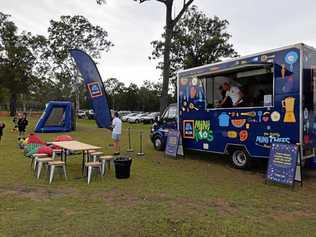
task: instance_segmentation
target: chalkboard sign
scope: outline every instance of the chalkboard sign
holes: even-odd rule
[[[291,144],[287,144],[273,143],[271,147],[270,153],[269,162],[267,173],[267,180],[272,182],[277,183],[288,185],[293,185],[295,180],[296,171],[298,155],[298,146]]]
[[[165,152],[166,155],[174,157],[177,157],[179,143],[179,139],[180,135],[179,131],[175,130],[169,130],[168,134],[166,147]]]

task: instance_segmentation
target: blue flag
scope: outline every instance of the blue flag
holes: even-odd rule
[[[73,49],[69,51],[71,55],[74,59],[78,68],[84,79],[93,108],[95,115],[96,122],[99,128],[111,128],[111,120],[112,120],[106,92],[99,72],[96,65],[90,56],[81,50],[77,49]]]

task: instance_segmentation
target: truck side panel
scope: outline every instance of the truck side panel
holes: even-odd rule
[[[303,121],[303,153],[306,157],[315,155],[313,149],[316,145],[316,114],[315,114],[316,96],[316,51],[307,47],[304,47],[304,56],[303,79]]]
[[[226,152],[226,148],[231,145],[244,146],[252,157],[267,157],[272,142],[295,143],[299,142],[299,129],[300,73],[300,48],[290,48],[264,55],[259,55],[240,60],[219,64],[205,68],[199,68],[196,70],[185,71],[179,74],[179,91],[178,95],[179,113],[179,123],[180,131],[182,135],[184,148],[189,149],[221,153]],[[274,96],[272,107],[244,108],[234,108],[206,109],[206,99],[205,90],[202,84],[196,77],[202,74],[205,75],[215,70],[220,70],[237,65],[247,64],[252,62],[272,62],[274,66]]]

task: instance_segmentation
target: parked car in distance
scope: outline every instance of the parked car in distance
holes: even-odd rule
[[[78,110],[77,115],[78,118],[81,119],[85,119],[86,117],[86,111],[82,110]]]
[[[94,110],[88,110],[86,114],[89,120],[95,119],[95,115]]]
[[[137,115],[137,113],[131,113],[126,115],[121,117],[121,119],[123,122],[127,122],[130,117]]]
[[[122,120],[123,116],[125,116],[132,113],[130,112],[132,111],[118,111],[119,116]]]
[[[153,112],[151,113],[150,113],[142,118],[142,122],[145,124],[152,123],[154,123],[157,118],[158,117],[160,113],[158,112]]]
[[[143,117],[147,116],[149,114],[147,113],[142,113],[138,114],[135,114],[137,115],[128,118],[128,122],[131,123],[139,123],[143,121]]]

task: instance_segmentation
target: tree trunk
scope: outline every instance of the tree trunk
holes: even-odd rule
[[[76,89],[75,96],[75,107],[76,115],[77,113],[80,109],[80,86],[79,75],[78,71],[76,67],[74,67],[74,78],[76,87],[75,91]]]
[[[166,31],[165,42],[164,47],[165,45],[164,52],[164,56],[163,75],[163,79],[162,92],[160,100],[160,113],[162,114],[164,109],[167,107],[168,103],[168,92],[169,86],[170,66],[170,61],[171,43],[173,31],[172,20],[172,3],[166,5]]]
[[[12,92],[10,99],[10,116],[12,117],[16,115],[17,98],[17,94],[13,93]]]
[[[26,104],[25,97],[22,93],[21,95],[21,98],[23,110],[23,112],[26,112],[27,108],[26,110]]]

